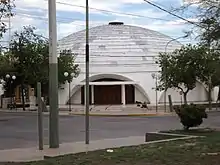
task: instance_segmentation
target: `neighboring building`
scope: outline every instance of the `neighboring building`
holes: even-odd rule
[[[137,101],[146,102],[155,106],[156,100],[156,95],[155,88],[156,80],[152,78],[152,73],[158,73],[159,68],[155,61],[160,51],[164,53],[167,43],[173,39],[158,32],[143,28],[134,26],[125,25],[119,22],[112,22],[107,25],[98,26],[90,29],[90,38],[89,36],[90,47],[90,103],[98,105],[127,104],[133,104]],[[58,51],[66,49],[71,49],[76,55],[76,63],[79,64],[81,71],[80,75],[71,83],[71,104],[84,104],[85,65],[85,30],[83,30],[72,34],[62,39],[58,42],[59,46]],[[188,98],[189,101],[197,101],[202,102],[207,101],[207,91],[203,85],[197,82],[197,87],[189,93]],[[59,91],[59,104],[62,105],[67,104],[69,100],[68,85],[66,84]],[[173,102],[181,103],[181,97],[178,91],[168,89],[167,94],[172,94]],[[181,47],[181,43],[174,41],[167,46],[167,53]],[[157,99],[159,103],[164,103],[164,92],[157,92]],[[168,103],[168,98],[166,100]]]

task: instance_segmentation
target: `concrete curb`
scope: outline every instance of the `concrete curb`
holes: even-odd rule
[[[165,116],[175,116],[175,114],[161,114],[157,113],[151,114],[144,114],[140,113],[136,114],[102,114],[98,113],[96,114],[89,114],[89,116],[105,117],[158,117],[162,116],[160,117]],[[85,114],[83,113],[71,113],[68,115],[73,116],[85,116]]]
[[[89,116],[100,117],[155,117],[172,116],[176,116],[176,114],[172,113],[128,113],[114,112],[110,112],[108,113],[90,113]],[[12,110],[14,111],[4,110],[0,110],[0,112],[9,113],[13,113],[30,114],[37,114],[37,111],[16,111]],[[59,115],[62,116],[85,116],[85,113],[71,112],[60,112]],[[44,112],[44,115],[49,115],[49,112]]]

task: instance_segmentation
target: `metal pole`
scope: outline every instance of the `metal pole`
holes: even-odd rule
[[[43,150],[43,117],[42,108],[41,93],[41,84],[39,81],[37,84],[37,95],[38,111],[38,127],[39,143],[39,150]]]
[[[11,43],[10,45],[11,41],[11,11],[8,18],[9,18],[9,44],[8,42],[9,46],[9,48],[8,46],[10,52],[10,47]],[[8,2],[10,5],[11,1],[9,0]]]
[[[181,103],[181,107],[182,105],[182,95],[180,95]]]
[[[211,77],[210,75],[208,82],[209,80],[208,86],[209,100],[209,109],[211,112],[212,108],[212,88],[211,90],[212,83],[211,85],[212,81],[211,83]]]
[[[71,94],[70,81],[69,84],[69,112],[71,112]]]
[[[50,112],[49,131],[49,144],[50,148],[59,148],[59,143],[58,114],[58,75],[57,56],[57,34],[56,15],[56,0],[48,0],[49,28],[49,96]]]
[[[156,77],[156,112],[158,112],[158,101],[157,96],[158,98],[157,93],[157,75]]]
[[[85,121],[85,143],[88,144],[89,144],[89,4],[88,0],[86,0],[86,62],[85,60],[86,64],[86,99],[85,106],[86,110]]]
[[[10,80],[10,87],[11,99],[11,105],[10,109],[12,109],[13,100],[13,96],[11,95],[13,95],[12,86],[12,80]]]

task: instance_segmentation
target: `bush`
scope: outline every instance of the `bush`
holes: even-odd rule
[[[191,127],[196,127],[203,123],[203,118],[207,118],[206,108],[204,106],[191,104],[192,105],[189,105],[175,106],[174,109],[176,113],[179,117],[181,122],[184,127],[185,130],[187,130]]]

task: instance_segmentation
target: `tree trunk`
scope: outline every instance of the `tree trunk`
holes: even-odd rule
[[[22,103],[23,111],[25,111],[25,104],[24,91],[24,84],[23,83],[21,84],[21,88],[22,94],[21,92],[22,96]]]
[[[208,91],[208,96],[209,108],[210,112],[212,109],[212,95],[211,97],[212,91],[210,85]]]
[[[187,93],[189,92],[183,92],[184,102],[185,105],[187,105]]]

